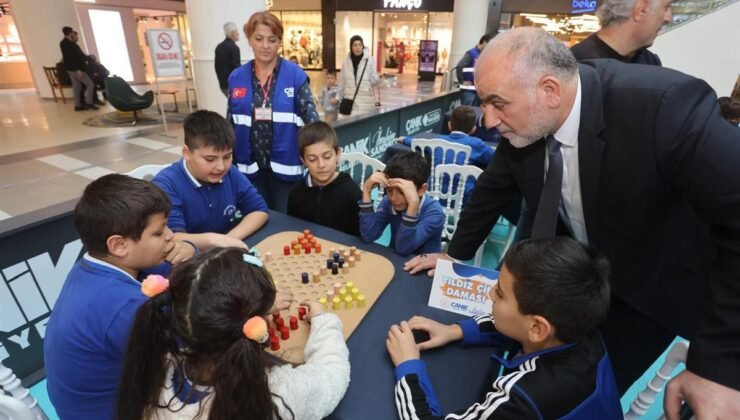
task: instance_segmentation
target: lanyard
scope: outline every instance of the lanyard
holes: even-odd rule
[[[272,80],[272,72],[268,77],[265,84],[266,84],[266,88],[262,86],[260,86],[264,96],[263,97],[263,101],[262,108],[266,107],[267,98],[270,88]]]

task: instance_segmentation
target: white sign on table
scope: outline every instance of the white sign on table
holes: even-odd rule
[[[157,77],[163,77],[184,76],[186,73],[180,37],[178,30],[172,29],[151,29],[147,31],[147,38],[153,62],[154,72]]]
[[[498,272],[496,271],[455,262],[449,260],[439,259],[436,266],[435,273],[428,303],[429,306],[468,316],[473,316],[490,314],[492,310],[492,301],[489,296],[492,289],[498,282]]]

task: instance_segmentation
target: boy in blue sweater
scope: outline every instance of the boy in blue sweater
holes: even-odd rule
[[[50,316],[44,341],[44,354],[49,396],[59,416],[64,419],[109,419],[113,417],[117,389],[130,330],[137,310],[148,298],[141,293],[140,281],[147,273],[169,274],[169,263],[176,264],[193,256],[194,247],[174,241],[172,233],[166,223],[171,204],[165,193],[149,182],[117,174],[100,177],[87,186],[74,211],[74,223],[87,253],[76,263],[68,275]]]
[[[385,344],[396,367],[396,401],[400,419],[556,419],[623,419],[616,383],[607,352],[596,327],[606,319],[610,298],[608,261],[591,247],[565,237],[523,241],[513,245],[506,255],[497,285],[491,289],[492,314],[446,325],[418,316],[391,327]],[[504,369],[494,380],[490,390],[473,405],[454,414],[443,414],[420,356],[420,351],[440,347],[460,339],[463,345],[486,345],[498,348],[499,352],[492,355]],[[422,330],[429,333],[429,340],[416,344],[412,330]],[[508,357],[502,357],[503,350],[508,350]]]
[[[492,159],[495,149],[473,134],[477,132],[476,122],[477,116],[472,106],[462,105],[453,110],[448,126],[451,133],[446,135],[442,134],[437,135],[436,138],[454,143],[471,146],[471,154],[469,163],[484,169],[486,168]],[[445,163],[454,163],[465,166],[468,162],[463,162],[460,157],[454,162],[444,162],[441,152],[434,155],[433,163],[435,167],[440,164]],[[469,179],[466,183],[463,199],[463,203],[466,203],[475,186],[475,180]],[[411,146],[412,137],[403,137],[400,141],[407,146]],[[442,190],[447,191],[447,181],[442,186]]]
[[[389,223],[391,227],[391,238],[390,245],[398,253],[405,256],[415,253],[432,253],[441,251],[441,236],[444,220],[443,207],[435,200],[425,195],[428,188],[427,180],[430,174],[430,163],[423,157],[417,153],[408,152],[395,155],[387,164],[384,171],[374,173],[364,182],[362,200],[359,204],[360,210],[360,230],[362,241],[371,242],[379,238]],[[371,192],[375,186],[385,188],[386,194],[375,212],[371,200]]]
[[[190,114],[183,123],[184,134],[183,159],[160,171],[152,181],[164,190],[172,201],[172,210],[167,224],[175,233],[175,239],[190,241],[202,250],[218,247],[246,247],[243,241],[268,221],[268,208],[261,196],[247,178],[232,163],[235,138],[233,129],[225,119],[215,112],[202,110]]]

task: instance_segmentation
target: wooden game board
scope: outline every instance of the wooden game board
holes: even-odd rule
[[[290,315],[298,317],[298,304],[305,300],[318,300],[322,297],[326,297],[328,290],[334,290],[335,283],[344,284],[351,281],[365,298],[365,307],[358,308],[355,300],[351,308],[346,308],[343,301],[339,309],[334,309],[330,300],[326,312],[336,313],[342,321],[345,340],[351,335],[394,276],[394,267],[389,260],[379,255],[358,249],[356,253],[360,255],[360,260],[344,274],[340,268],[338,275],[332,275],[329,269],[326,275],[320,276],[320,282],[314,282],[313,273],[326,266],[326,260],[332,257],[330,249],[349,251],[350,247],[320,238],[316,238],[321,247],[321,253],[317,255],[312,248],[309,255],[302,248],[300,254],[296,256],[291,248],[291,256],[284,256],[283,247],[305,234],[301,232],[290,231],[269,236],[255,246],[264,260],[265,268],[270,271],[277,287],[291,290],[296,301],[289,310],[280,311],[287,326]],[[292,363],[304,363],[303,350],[310,331],[310,326],[305,319],[298,321],[298,330],[290,330],[290,338],[286,340],[279,339],[280,349],[272,353]],[[309,274],[309,284],[303,284],[301,278],[303,271]],[[269,326],[274,327],[273,316],[266,316]],[[267,252],[272,254],[270,258],[266,258]]]

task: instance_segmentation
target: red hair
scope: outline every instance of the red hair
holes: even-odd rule
[[[250,38],[255,31],[258,25],[264,25],[270,28],[273,34],[282,40],[284,30],[281,21],[274,15],[266,11],[262,11],[253,14],[247,22],[243,25],[243,30],[247,38]]]

